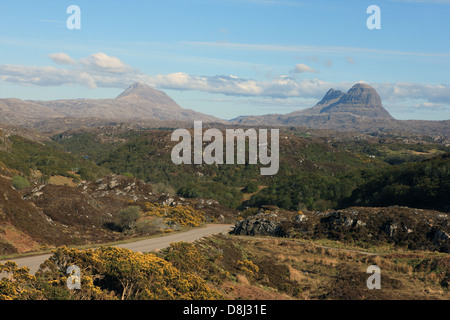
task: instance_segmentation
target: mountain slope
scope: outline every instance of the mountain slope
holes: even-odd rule
[[[375,89],[366,84],[356,83],[345,95],[342,91],[330,89],[320,102],[313,107],[297,111],[282,115],[278,114],[273,114],[258,116],[243,116],[230,120],[231,122],[248,125],[283,125],[321,129],[328,129],[342,131],[354,131],[366,133],[383,132],[392,131],[398,133],[407,132],[414,133],[438,135],[450,135],[450,121],[429,121],[413,120],[407,121],[394,119],[382,105],[381,99]]]
[[[353,115],[357,115],[363,117],[377,118],[394,119],[382,105],[381,99],[375,89],[366,84],[358,83],[353,86],[348,92],[340,97],[339,100],[321,109],[319,113],[349,113]]]
[[[400,165],[393,166],[381,172],[359,187],[354,190],[351,196],[341,202],[344,207],[351,205],[374,206],[404,205],[417,208],[424,208],[447,211],[450,210],[450,202],[448,196],[450,192],[450,153],[446,153],[417,163],[404,163]]]
[[[378,94],[373,88],[365,84],[357,83],[346,93],[339,90],[331,89],[326,93],[322,100],[313,107],[285,114],[271,114],[259,116],[243,116],[233,119],[228,122],[215,117],[191,110],[182,108],[165,93],[140,83],[134,83],[114,99],[78,99],[47,101],[25,101],[18,99],[0,99],[0,123],[10,125],[26,127],[43,132],[60,132],[76,128],[100,127],[117,123],[123,123],[128,126],[140,126],[145,128],[185,126],[181,122],[192,122],[196,120],[217,125],[227,123],[254,126],[264,125],[279,126],[304,127],[315,129],[326,129],[340,131],[382,134],[386,133],[399,135],[413,133],[418,134],[433,135],[441,137],[450,136],[450,120],[438,121],[408,120],[395,120],[384,107]]]
[[[0,99],[0,123],[19,125],[27,125],[45,120],[51,120],[61,118],[92,118],[125,120],[123,119],[174,120],[182,120],[189,121],[200,120],[206,122],[221,122],[221,120],[212,116],[191,110],[182,108],[164,92],[154,89],[149,86],[139,83],[135,83],[114,99],[76,99],[45,101],[25,101],[18,99]]]

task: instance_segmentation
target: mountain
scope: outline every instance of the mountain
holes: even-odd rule
[[[367,84],[357,83],[346,93],[331,88],[320,101],[313,107],[284,114],[272,114],[257,116],[242,116],[226,121],[213,116],[180,107],[176,102],[163,92],[141,83],[136,82],[114,99],[68,99],[48,101],[26,101],[14,98],[0,99],[0,124],[25,127],[43,132],[61,132],[76,128],[90,128],[121,123],[125,126],[136,126],[145,128],[172,127],[184,126],[188,123],[198,120],[218,126],[222,124],[244,126],[278,126],[305,127],[313,129],[325,129],[344,132],[407,135],[411,134],[432,135],[442,139],[450,136],[450,121],[395,120],[383,106],[381,99],[376,90]]]
[[[114,99],[75,99],[44,101],[25,101],[18,99],[0,99],[0,122],[5,124],[22,125],[26,126],[35,123],[48,120],[55,120],[63,118],[89,118],[123,120],[129,119],[138,120],[168,120],[189,121],[200,120],[206,122],[221,122],[221,120],[212,116],[191,110],[182,108],[164,92],[154,89],[147,85],[140,83],[134,83],[120,95]]]
[[[381,99],[375,89],[368,85],[360,83],[353,86],[346,94],[340,96],[339,100],[326,106],[320,110],[320,113],[347,113],[363,117],[377,118],[394,119],[382,105]],[[330,96],[330,93],[326,94]]]
[[[116,99],[125,99],[123,98],[132,99],[145,100],[149,101],[153,103],[172,105],[175,103],[168,95],[161,91],[154,89],[147,85],[137,82],[135,82],[123,92],[118,96],[117,95]]]
[[[272,114],[257,116],[241,116],[229,121],[245,125],[280,125],[287,126],[306,127],[318,129],[327,129],[341,131],[354,131],[366,133],[392,132],[399,133],[409,132],[414,133],[436,135],[450,135],[450,121],[397,120],[390,115],[388,111],[384,108],[380,97],[374,88],[366,84],[360,83],[356,83],[346,94],[339,90],[330,89],[321,100],[313,107],[297,111],[282,115],[278,114]]]
[[[311,111],[316,110],[320,112],[323,109],[332,104],[337,102],[344,94],[342,91],[331,88],[325,95],[322,99],[315,107],[311,108]]]

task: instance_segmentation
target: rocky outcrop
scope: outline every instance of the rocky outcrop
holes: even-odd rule
[[[248,217],[237,222],[232,233],[240,235],[265,236],[304,238],[327,238],[342,241],[363,241],[370,244],[391,243],[407,247],[411,249],[426,250],[435,250],[445,252],[450,252],[450,230],[449,215],[438,211],[417,209],[395,206],[382,208],[357,207],[327,212],[291,212],[273,208],[269,210],[261,208],[254,216]]]
[[[103,178],[88,182],[84,181],[78,184],[77,188],[81,189],[84,192],[99,198],[104,197],[124,197],[136,201],[148,201],[157,199],[157,196],[150,185],[140,180],[119,175],[111,174]]]
[[[260,209],[257,214],[253,216],[246,219],[239,220],[235,225],[234,229],[234,233],[240,235],[249,235],[253,236],[257,235],[264,236],[270,236],[281,237],[286,236],[284,232],[281,225],[282,218],[280,219],[278,215],[274,212],[269,211],[264,209]]]
[[[272,236],[279,237],[284,236],[279,222],[258,218],[254,218],[252,219],[244,219],[237,222],[235,226],[234,233],[240,235],[249,235],[253,236],[257,235],[264,236]]]

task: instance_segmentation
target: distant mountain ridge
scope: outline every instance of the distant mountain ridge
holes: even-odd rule
[[[321,100],[313,107],[296,111],[286,114],[270,114],[258,116],[242,116],[226,121],[213,116],[180,107],[176,102],[165,93],[144,84],[136,82],[129,87],[114,99],[68,99],[48,101],[27,101],[14,98],[0,99],[0,124],[19,126],[48,131],[62,129],[67,130],[73,127],[90,127],[101,126],[108,122],[155,122],[150,128],[162,122],[185,122],[202,121],[206,123],[218,123],[249,126],[281,126],[304,127],[315,129],[327,129],[337,131],[354,131],[362,133],[410,133],[450,137],[450,120],[436,121],[410,120],[395,120],[383,106],[381,99],[375,89],[365,83],[357,83],[346,93],[339,90],[329,89]]]
[[[257,116],[241,116],[230,120],[230,122],[246,125],[277,125],[303,127],[307,127],[317,129],[326,129],[342,131],[354,131],[366,133],[371,132],[385,132],[389,131],[400,132],[406,132],[439,135],[450,135],[450,120],[440,121],[404,120],[397,120],[390,115],[388,111],[384,108],[380,97],[374,88],[364,83],[357,83],[346,93],[339,90],[330,89],[320,101],[313,107],[296,111],[286,114],[272,114]]]
[[[114,99],[75,99],[44,101],[26,101],[18,99],[0,99],[0,123],[16,125],[26,125],[31,123],[50,119],[65,118],[89,118],[110,119],[127,120],[125,119],[168,120],[188,121],[201,120],[207,122],[217,122],[224,121],[215,117],[191,110],[181,108],[175,101],[162,91],[154,89],[147,85],[140,83],[135,83]]]

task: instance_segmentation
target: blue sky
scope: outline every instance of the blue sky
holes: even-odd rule
[[[14,97],[23,99],[44,100],[71,98],[114,98],[135,81],[141,81],[164,91],[181,106],[227,119],[250,114],[285,113],[313,106],[331,88],[347,91],[355,82],[364,81],[377,89],[387,110],[397,119],[422,119],[439,120],[450,119],[450,0],[418,1],[411,0],[281,1],[272,0],[112,1],[51,0],[43,1],[20,0],[0,2],[0,98]],[[69,30],[66,25],[68,5],[79,5],[81,12],[81,30]],[[372,3],[381,9],[381,30],[369,30],[365,24],[369,16],[365,11]]]

